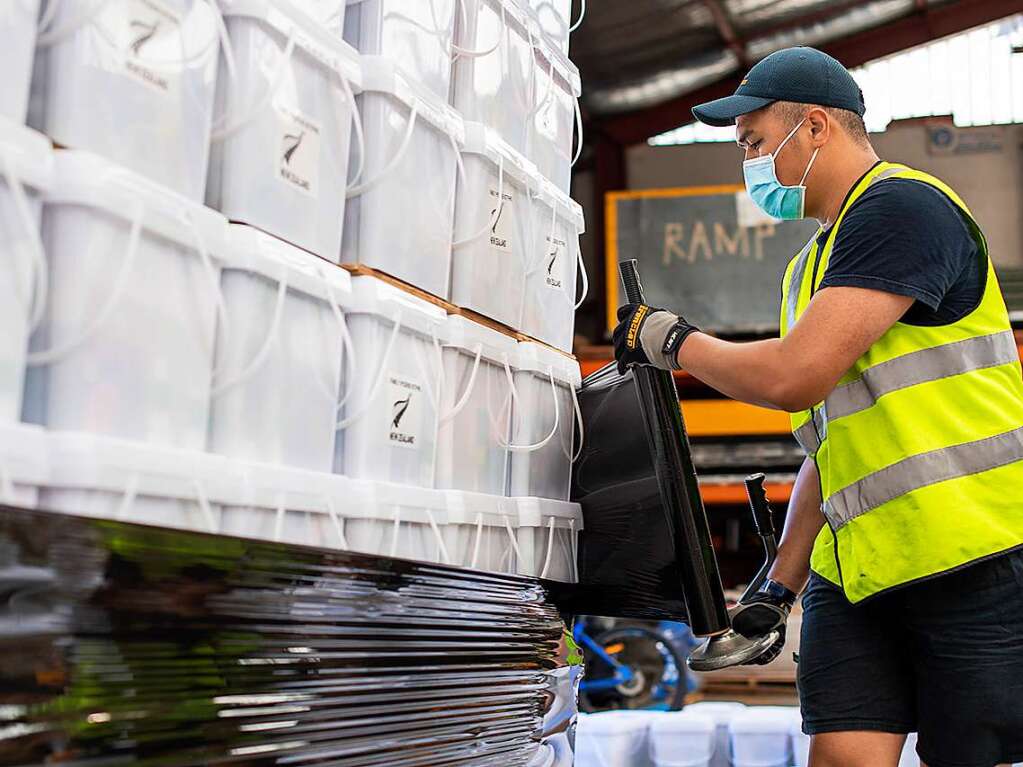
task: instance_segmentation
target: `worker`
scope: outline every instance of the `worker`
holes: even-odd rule
[[[806,584],[797,678],[805,733],[810,734],[812,767],[896,767],[907,732],[919,732],[918,752],[928,767],[985,767],[1023,759],[1023,378],[1007,312],[980,227],[962,199],[942,181],[904,165],[879,160],[865,131],[863,95],[849,72],[835,59],[809,47],[779,50],[752,67],[733,95],[693,108],[694,116],[712,126],[736,125],[746,188],[754,203],[775,219],[817,218],[819,230],[791,261],[782,280],[781,338],[741,343],[716,339],[670,311],[634,304],[621,307],[613,344],[620,368],[638,364],[685,371],[733,399],[790,412],[795,437],[808,454],[795,482],[776,564],[761,590],[738,608],[733,625],[748,637],[783,628],[789,609]]]

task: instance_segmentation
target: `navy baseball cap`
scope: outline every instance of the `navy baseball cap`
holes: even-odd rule
[[[699,105],[692,109],[693,115],[701,122],[714,126],[727,126],[735,123],[737,117],[760,109],[776,101],[785,101],[834,107],[854,112],[862,117],[866,109],[862,92],[849,72],[839,61],[825,53],[810,47],[793,47],[774,52],[752,67],[733,95]]]

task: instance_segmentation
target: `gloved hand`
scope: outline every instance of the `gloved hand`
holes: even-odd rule
[[[768,579],[757,591],[730,611],[732,626],[735,631],[748,638],[761,637],[772,631],[779,631],[779,637],[766,652],[749,662],[745,665],[766,665],[779,656],[785,643],[787,619],[797,595],[782,584]]]
[[[665,370],[678,370],[677,353],[683,342],[698,329],[683,318],[662,309],[653,308],[643,304],[626,304],[618,309],[617,315],[619,322],[612,335],[619,374],[623,374],[628,367],[635,364],[650,365]]]

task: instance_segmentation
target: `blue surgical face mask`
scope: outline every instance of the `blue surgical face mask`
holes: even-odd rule
[[[775,157],[806,120],[804,119],[793,129],[772,154],[744,161],[743,170],[746,189],[756,205],[766,214],[776,219],[787,220],[804,218],[805,190],[804,183],[820,149],[814,150],[801,180],[797,186],[784,186],[778,179],[775,166]]]

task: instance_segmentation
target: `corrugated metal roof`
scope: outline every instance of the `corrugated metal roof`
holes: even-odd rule
[[[584,104],[591,115],[608,115],[650,107],[746,70],[754,62],[776,50],[793,45],[821,45],[863,31],[877,28],[927,8],[948,4],[951,0],[715,0],[589,0],[586,19],[573,37],[570,52],[582,71],[584,82]]]

